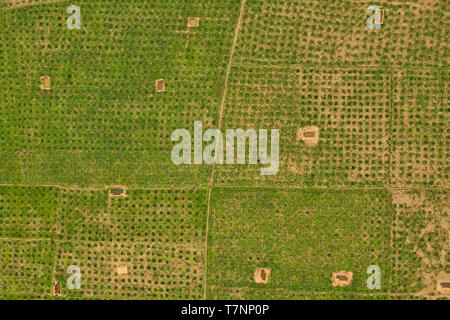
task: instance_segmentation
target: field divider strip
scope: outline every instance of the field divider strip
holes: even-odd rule
[[[54,245],[54,253],[51,277],[52,281],[50,289],[51,290],[50,294],[52,295],[53,293],[53,289],[52,289],[55,278],[58,251],[59,247],[58,236],[61,230],[60,211],[62,206],[62,202],[63,194],[62,190],[59,190],[59,194],[58,205],[56,212],[55,223],[55,235],[53,241],[55,242]]]
[[[79,187],[67,186],[47,184],[7,184],[0,184],[0,187],[22,187],[27,188],[40,187],[44,187],[51,188],[49,187],[58,188],[64,190],[89,191],[104,191],[109,186],[99,187],[85,187],[87,188]],[[198,189],[196,190],[202,189],[206,190],[210,187],[206,186],[199,186],[189,185],[191,186],[177,187],[127,187],[127,190],[185,190]]]
[[[33,3],[29,3],[11,4],[9,6],[5,8],[0,9],[0,11],[6,11],[23,8],[24,7],[32,7],[42,5],[46,5],[58,3],[63,3],[66,1],[62,0],[48,0],[46,1],[42,1]]]
[[[328,64],[324,63],[318,64],[296,63],[289,63],[282,61],[275,61],[267,59],[252,59],[254,60],[249,60],[239,63],[239,67],[265,68],[269,63],[271,68],[289,68],[293,69],[304,68],[309,68],[319,70],[326,70],[333,69],[331,70],[346,69],[384,69],[388,68],[394,71],[401,70],[424,71],[434,71],[438,72],[447,71],[447,73],[450,69],[449,67],[427,66],[400,65],[384,64],[352,64]]]
[[[221,129],[223,114],[228,86],[229,75],[231,70],[233,57],[240,29],[242,25],[242,20],[244,13],[245,8],[246,0],[241,0],[239,16],[235,29],[233,41],[231,46],[229,59],[226,72],[224,83],[224,88],[222,94],[218,122],[218,129],[220,132]],[[204,293],[203,291],[204,300],[206,300],[207,290],[207,277],[208,247],[209,225],[210,208],[212,191],[216,164],[214,163],[211,173],[209,185],[207,205],[206,229],[205,236],[205,249],[204,272]]]
[[[368,190],[366,191],[375,190],[395,190],[399,191],[414,190],[445,191],[450,190],[450,186],[444,187],[424,187],[420,186],[400,187],[391,187],[386,186],[374,187],[338,187],[340,186],[332,187],[318,187],[316,186],[312,187],[300,186],[284,186],[262,185],[215,185],[214,188],[225,188],[248,189],[267,189],[290,190],[315,190],[319,191],[336,190],[356,190],[354,191],[363,190],[361,191]]]
[[[287,189],[312,190],[381,190],[397,190],[401,191],[406,190],[425,190],[446,191],[450,189],[450,186],[437,187],[419,186],[397,187],[393,186],[367,187],[357,186],[353,187],[347,186],[294,186],[296,185],[290,186],[258,185],[232,185],[214,185],[218,188],[229,188],[244,189],[257,188],[278,189],[283,190]],[[89,191],[102,191],[106,190],[105,187],[99,188],[95,188],[89,187],[85,188],[79,187],[69,187],[57,185],[34,185],[12,184],[0,184],[0,187],[22,187],[26,188],[41,187],[52,187],[64,190]],[[190,190],[194,189],[199,190],[209,190],[211,186],[188,186],[184,187],[127,187],[127,190]]]
[[[316,291],[294,290],[290,290],[282,288],[254,288],[245,286],[241,287],[236,287],[216,286],[212,285],[211,288],[223,289],[228,290],[236,290],[245,289],[261,291],[268,290],[273,290],[296,294],[309,294],[313,295],[328,294],[334,294],[338,295],[349,294],[364,296],[378,296],[383,295],[395,297],[393,296],[405,296],[428,297],[434,297],[432,296],[424,295],[417,293],[391,293],[387,292],[367,293],[363,292],[341,291]]]
[[[54,240],[55,239],[49,238],[24,238],[6,237],[0,237],[0,241],[10,241],[27,242],[31,242],[44,241],[48,241],[50,242]]]
[[[389,86],[390,92],[389,103],[388,120],[389,118],[388,127],[389,132],[388,139],[388,191],[390,196],[389,199],[389,205],[390,209],[394,210],[394,214],[392,218],[390,223],[389,238],[389,250],[391,253],[390,257],[386,260],[390,262],[393,271],[393,275],[391,275],[391,278],[396,276],[398,262],[398,258],[394,244],[395,242],[395,226],[397,226],[398,220],[397,214],[398,210],[394,208],[393,201],[393,193],[397,190],[393,185],[392,181],[393,157],[393,143],[394,139],[393,130],[393,125],[395,113],[394,104],[394,71],[397,71],[393,68],[389,68],[390,77],[390,81]]]

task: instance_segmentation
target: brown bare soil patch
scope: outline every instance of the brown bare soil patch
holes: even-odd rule
[[[383,24],[384,20],[384,9],[380,8],[380,21],[376,21],[376,23]]]
[[[61,286],[59,282],[55,281],[54,280],[52,290],[52,294],[57,296],[61,296]]]
[[[318,145],[319,137],[319,128],[315,126],[308,126],[303,128],[299,128],[297,134],[297,140],[301,140],[305,142],[307,146],[316,146]]]
[[[165,91],[164,79],[163,81],[163,79],[159,79],[155,81],[156,90],[157,92],[161,92]]]
[[[51,88],[51,81],[50,76],[46,75],[47,76],[42,76],[40,79],[41,83],[40,85],[40,89],[45,90],[50,90]]]
[[[117,270],[117,274],[120,275],[124,275],[128,274],[128,267],[124,265],[122,265],[118,267]]]
[[[198,27],[199,25],[200,18],[198,17],[189,17],[188,20],[188,28],[193,27]]]
[[[351,282],[353,277],[353,273],[351,272],[343,271],[339,271],[332,274],[332,285],[335,286],[346,286],[350,285]]]
[[[268,282],[271,269],[269,268],[257,268],[255,271],[254,275],[254,279],[256,283],[264,283],[264,284]]]
[[[437,279],[436,287],[438,292],[446,294],[450,294],[450,273],[440,273]]]

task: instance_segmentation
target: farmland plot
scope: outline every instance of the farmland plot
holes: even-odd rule
[[[212,219],[208,241],[208,292],[213,297],[225,297],[223,290],[228,290],[229,294],[228,298],[237,298],[233,290],[242,289],[240,298],[256,298],[264,296],[265,290],[276,297],[288,297],[290,292],[313,294],[317,292],[339,293],[343,292],[366,293],[367,267],[375,264],[381,268],[383,276],[383,288],[378,293],[386,292],[390,285],[391,264],[390,259],[390,225],[393,218],[393,211],[389,203],[389,193],[385,191],[339,191],[335,190],[323,191],[309,189],[299,190],[278,190],[270,188],[246,189],[237,191],[227,188],[218,188],[214,192],[211,214]],[[332,273],[341,270],[353,271],[354,278],[350,286],[339,288],[333,287],[331,281]],[[267,284],[258,284],[253,281],[253,274],[256,268],[271,268],[270,278]]]
[[[426,71],[403,70],[396,73],[393,79],[393,105],[391,151],[392,185],[396,187],[404,187],[408,188],[419,187],[448,187],[449,175],[449,159],[450,149],[448,95],[448,71],[439,72],[434,70]]]
[[[0,238],[45,239],[52,239],[55,234],[55,227],[57,219],[57,211],[59,203],[59,193],[56,188],[48,187],[23,187],[1,186],[0,189]]]
[[[53,258],[55,243],[51,240],[28,240],[2,239],[0,242],[0,299],[41,299],[49,297],[51,293]]]
[[[263,66],[251,67],[239,67],[234,68],[230,77],[229,92],[223,118],[224,128],[263,128],[280,130],[280,171],[274,176],[260,176],[260,165],[221,166],[216,176],[216,184],[239,185],[271,185],[320,187],[329,186],[380,186],[387,185],[389,173],[389,150],[388,141],[390,130],[389,112],[390,96],[390,75],[381,69],[373,68],[344,68],[320,69]],[[297,140],[297,129],[309,125],[317,126],[320,130],[319,142],[315,148]]]
[[[60,189],[52,187],[0,187],[0,193],[0,275],[1,283],[0,298],[53,298],[96,299],[101,298],[176,299],[201,298],[203,294],[206,211],[206,190],[142,190],[128,189],[126,197],[109,198],[107,190]],[[71,274],[67,273],[68,266],[80,267],[81,287],[77,290],[70,289],[66,283]],[[53,295],[54,280],[59,284],[61,295]]]
[[[67,27],[69,0],[0,0],[0,299],[448,299],[436,290],[437,278],[449,273],[449,204],[448,57],[449,3],[441,0],[376,1],[383,11],[383,23],[379,29],[367,29],[370,0],[191,0],[76,1],[81,10],[81,29]],[[249,164],[248,145],[245,164],[175,165],[171,159],[171,133],[176,129],[192,129],[194,121],[202,121],[203,128],[280,130],[279,170],[273,175],[261,176],[262,163]],[[367,268],[373,264],[381,269],[381,286],[374,291],[367,287]],[[335,286],[336,272],[352,277],[347,286]]]
[[[436,292],[436,282],[439,275],[450,271],[449,257],[450,251],[449,225],[450,219],[450,200],[448,191],[424,190],[413,189],[411,190],[397,190],[393,192],[393,204],[395,208],[396,215],[393,226],[394,264],[395,272],[394,291],[400,291],[417,292],[423,295],[429,295],[435,297],[444,297]]]
[[[182,299],[192,299],[201,298],[203,293],[204,249],[206,210],[206,190],[140,190],[128,189],[126,197],[109,198],[106,191],[89,192],[85,194],[73,191],[63,192],[64,207],[61,213],[61,228],[58,245],[56,271],[55,275],[58,281],[65,282],[68,276],[66,270],[69,265],[78,265],[81,270],[82,285],[80,290],[69,290],[65,285],[62,289],[62,298]]]
[[[54,238],[56,233],[57,213],[59,202],[59,193],[57,189],[52,187],[23,187],[1,186],[0,191],[0,299],[41,299],[50,295],[53,261],[55,246]]]
[[[287,0],[269,0],[265,1],[247,1],[240,39],[237,46],[235,62],[241,64],[299,65],[314,66],[322,65],[345,66],[377,65],[392,66],[438,67],[448,65],[448,58],[443,58],[447,49],[446,32],[449,22],[444,13],[448,11],[448,2],[436,0],[396,1],[370,1],[350,0],[344,1],[324,0],[320,1],[312,0],[305,1]],[[376,4],[384,10],[384,22],[380,30],[368,30],[366,23],[368,16],[366,10],[371,4]]]
[[[3,156],[0,166],[0,176],[3,183],[47,184],[79,186],[102,186],[113,183],[140,186],[205,185],[212,168],[201,166],[175,167],[170,158],[170,134],[176,128],[189,128],[195,120],[202,120],[205,127],[215,125],[230,46],[237,17],[239,1],[229,0],[217,2],[206,1],[184,2],[181,6],[179,1],[77,1],[81,9],[81,30],[69,30],[66,25],[68,1],[28,6],[2,11],[0,65],[2,71],[0,96],[2,103],[0,107],[0,144]],[[51,90],[41,91],[39,87],[40,78],[45,75],[51,76]],[[201,17],[198,27],[187,29],[188,17]],[[157,92],[155,86],[156,79],[165,79],[165,92]]]

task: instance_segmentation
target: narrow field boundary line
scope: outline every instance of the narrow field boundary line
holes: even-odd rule
[[[81,297],[63,296],[57,296],[46,294],[35,294],[39,296],[44,300],[68,301],[77,301],[100,300],[118,300],[116,299],[125,300],[139,300],[148,301],[157,300],[157,298],[150,299],[144,296],[135,297],[133,296],[127,297],[123,294],[116,294],[118,295],[110,294],[102,295],[102,296],[94,294],[85,294]],[[18,292],[16,291],[10,295],[18,295],[22,296],[33,295],[30,291],[24,291]],[[4,294],[0,294],[0,298],[7,296]]]
[[[396,191],[413,190],[419,190],[442,191],[449,191],[450,187],[388,187],[390,186],[382,187],[329,187],[321,187],[289,186],[257,185],[251,185],[247,186],[243,185],[217,185],[213,188],[225,188],[248,189],[272,189],[287,190],[291,189],[308,190],[317,190],[321,191],[332,190],[365,190],[369,191],[374,190],[392,190]]]
[[[389,132],[388,137],[388,155],[389,159],[388,172],[388,185],[391,189],[392,185],[393,155],[392,144],[394,140],[393,131],[394,111],[394,73],[392,68],[388,71],[390,72],[389,93],[389,109],[387,113],[388,119],[388,128]]]
[[[45,5],[59,3],[64,3],[64,1],[62,0],[47,0],[45,1],[41,1],[32,3],[12,4],[11,4],[5,8],[1,8],[0,11],[8,11],[12,10],[17,9],[28,7],[34,7],[40,5]]]
[[[315,64],[293,63],[288,63],[270,60],[261,58],[263,59],[254,59],[248,62],[243,62],[239,64],[239,67],[256,68],[265,68],[268,64],[272,68],[276,68],[281,69],[286,68],[293,69],[304,68],[308,68],[320,70],[326,69],[326,70],[330,69],[334,70],[345,69],[352,69],[364,71],[362,70],[366,69],[384,69],[388,68],[395,71],[401,70],[424,71],[437,71],[435,72],[449,71],[450,68],[443,66],[442,68],[435,66],[417,66],[405,65],[377,64],[373,65],[353,64],[338,64],[340,65],[333,64],[319,63]]]
[[[50,242],[52,241],[56,243],[65,244],[77,244],[84,245],[93,243],[102,245],[105,244],[112,244],[115,240],[91,240],[68,238],[57,239],[45,238],[28,238],[28,239],[9,237],[0,237],[0,241],[33,242],[46,241]],[[150,243],[148,239],[136,239],[134,240],[120,240],[116,241],[121,244],[141,245],[144,246],[148,245]],[[152,244],[151,248],[154,246]]]
[[[30,242],[44,241],[48,241],[50,242],[54,240],[55,239],[47,238],[24,238],[6,237],[0,237],[0,241],[9,241]]]
[[[394,110],[394,71],[395,71],[392,67],[388,72],[390,73],[389,94],[388,128],[389,132],[388,137],[388,158],[389,164],[387,169],[388,171],[388,192],[390,193],[389,202],[390,208],[394,208],[394,212],[394,216],[390,223],[389,230],[389,250],[391,253],[387,259],[390,263],[393,271],[394,277],[396,276],[398,261],[398,257],[396,253],[395,242],[395,229],[398,224],[397,216],[399,211],[393,205],[394,191],[399,190],[392,187],[393,151],[392,144],[394,140],[393,132]]]
[[[241,0],[239,16],[235,29],[234,36],[232,44],[230,51],[230,55],[227,67],[224,83],[224,87],[221,99],[218,122],[218,129],[220,132],[221,129],[223,114],[228,86],[229,75],[231,70],[233,57],[239,33],[241,27],[245,8],[246,0]],[[203,294],[204,300],[206,300],[207,290],[207,278],[208,248],[209,222],[211,201],[211,197],[215,172],[216,164],[214,163],[211,173],[209,185],[207,205],[206,229],[205,236],[205,248],[204,271],[204,290]]]
[[[194,189],[199,190],[207,190],[208,188],[208,186],[204,185],[206,186],[194,186],[176,187],[146,187],[142,188],[138,187],[127,187],[127,190],[190,190]]]
[[[246,289],[260,291],[269,290],[282,291],[287,293],[308,294],[314,295],[325,294],[334,294],[338,295],[345,294],[350,294],[364,296],[379,296],[383,295],[390,296],[406,296],[427,297],[436,297],[429,295],[422,295],[418,293],[397,293],[387,292],[369,293],[359,292],[343,291],[339,292],[333,291],[316,291],[294,290],[290,290],[282,288],[253,288],[244,286],[242,287],[231,287],[215,286],[211,286],[211,288],[223,289],[228,290],[235,290]]]
[[[35,188],[41,187],[45,187],[50,188],[48,187],[58,188],[63,190],[92,191],[102,191],[106,190],[109,186],[99,187],[79,187],[67,186],[47,184],[38,184],[34,185],[30,184],[0,184],[0,187],[19,187],[30,188],[37,187]],[[194,186],[194,185],[179,187],[129,187],[125,186],[128,190],[190,190],[194,189],[199,190],[206,190],[210,187],[206,186]]]
[[[372,187],[359,187],[337,186],[333,186],[329,187],[325,186],[285,186],[263,185],[219,185],[212,186],[215,188],[225,188],[248,189],[254,188],[265,189],[278,189],[283,190],[287,189],[314,190],[395,190],[401,191],[406,190],[419,190],[442,191],[446,191],[450,190],[450,186],[442,187],[425,187],[421,186],[401,187],[388,186]],[[58,188],[63,190],[92,191],[104,191],[108,187],[99,188],[88,187],[84,188],[80,187],[74,187],[55,185],[39,185],[11,184],[0,184],[0,187],[23,187],[27,188],[50,187]],[[127,190],[201,190],[210,190],[212,183],[207,186],[196,186],[174,187],[127,187]]]
[[[51,187],[62,188],[66,188],[64,187],[59,185],[41,184],[8,184],[4,183],[6,184],[0,184],[0,187],[36,187]],[[80,189],[78,188],[73,188],[76,189]]]

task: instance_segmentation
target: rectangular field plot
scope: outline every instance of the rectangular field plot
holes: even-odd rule
[[[125,250],[116,246],[115,248],[112,242],[108,242],[94,241],[90,242],[84,241],[72,241],[70,242],[62,241],[58,243],[56,261],[55,278],[61,285],[61,299],[74,298],[84,299],[95,298],[107,298],[113,296],[115,292],[119,297],[123,296],[118,289],[118,285],[113,279],[115,275],[115,258],[117,254],[118,259],[130,259],[130,250]],[[70,275],[66,270],[71,266],[76,266],[80,268],[80,289],[73,289],[69,290],[67,286],[67,281]]]
[[[382,286],[378,293],[388,291],[391,269],[390,252],[390,229],[393,213],[389,205],[389,194],[385,191],[358,191],[278,190],[270,188],[246,189],[219,188],[215,190],[212,196],[210,227],[208,243],[208,284],[210,294],[215,295],[215,288],[229,289],[249,288],[256,296],[245,294],[245,298],[262,297],[257,293],[258,289],[272,290],[276,296],[277,290],[304,292],[327,292],[331,293],[348,292],[364,293],[369,291],[366,287],[366,269],[371,265],[378,265],[382,273]],[[332,287],[332,273],[340,270],[353,271],[353,279],[349,287]],[[267,284],[254,283],[254,273],[257,268],[272,268]]]
[[[54,251],[54,242],[46,240],[0,240],[0,299],[43,299],[51,294],[53,261]]]
[[[448,71],[432,71],[405,70],[396,72],[393,80],[393,100],[392,131],[391,148],[392,152],[391,163],[392,186],[412,188],[419,187],[449,187],[449,156],[450,152],[449,141],[449,128],[448,83]]]
[[[448,2],[437,0],[401,1],[395,2],[384,0],[374,2],[357,0],[347,1],[323,0],[302,1],[294,0],[272,0],[268,1],[247,1],[234,62],[241,63],[288,65],[299,64],[307,66],[316,65],[391,65],[398,66],[403,65],[429,67],[445,66],[445,58],[448,23],[445,13],[448,9]],[[366,11],[370,5],[377,5],[385,12],[381,29],[370,30],[367,26],[367,20],[370,16]]]
[[[62,2],[26,6],[1,12],[0,26],[2,47],[0,66],[1,71],[0,144],[4,157],[0,165],[0,180],[8,183],[49,184],[101,187],[107,183],[118,183],[134,186],[206,185],[211,171],[209,166],[175,166],[171,160],[171,132],[179,128],[191,128],[194,120],[202,120],[205,127],[217,126],[219,104],[231,45],[239,11],[239,0],[183,2],[181,6],[179,0],[138,2],[84,1],[76,2],[81,9],[81,29],[68,30],[66,23],[68,3]],[[51,76],[51,90],[39,89],[41,76]],[[187,29],[188,17],[201,17],[199,27]],[[165,92],[156,92],[155,83],[156,79],[164,79]]]
[[[280,165],[279,172],[272,176],[261,176],[260,169],[264,165],[222,165],[217,167],[216,184],[237,185],[281,185],[317,187],[332,186],[387,186],[388,178],[389,149],[388,142],[389,129],[390,75],[383,70],[372,68],[299,68],[265,66],[267,67],[234,67],[231,74],[224,114],[222,128],[263,129],[280,129]],[[303,141],[297,139],[298,129],[307,126],[317,126],[320,132],[317,146],[309,146]]]
[[[436,290],[436,282],[439,275],[443,273],[450,273],[449,255],[450,251],[449,225],[450,221],[450,200],[448,191],[426,190],[395,190],[393,194],[393,202],[396,212],[396,216],[393,230],[394,260],[395,276],[393,282],[393,290],[400,292],[416,292],[424,296],[439,296]]]
[[[58,248],[56,276],[58,281],[67,281],[66,269],[71,265],[80,266],[82,278],[81,290],[70,290],[63,286],[61,298],[76,298],[85,299],[102,297],[107,298],[144,299],[198,299],[203,297],[204,256],[207,203],[207,190],[144,190],[128,189],[125,197],[107,198],[107,190],[95,193],[64,195],[65,216],[74,218],[63,220],[62,233],[64,239]],[[104,200],[104,207],[97,206]]]
[[[12,238],[33,239],[38,238],[47,239],[51,239],[55,236],[57,210],[59,203],[59,190],[53,187],[20,187],[0,186],[0,238]]]
[[[61,207],[59,213],[59,222],[58,239],[66,240],[97,242],[105,242],[114,240],[114,230],[108,210],[108,199],[107,190],[102,191],[84,190],[62,190],[61,199]]]
[[[205,227],[207,208],[206,204],[207,194],[207,190],[178,190],[174,189],[150,190],[144,190],[128,189],[126,198],[110,198],[109,213],[111,223],[114,227],[114,238],[118,241],[122,241],[154,243],[154,242],[169,243],[182,241],[195,246],[197,240],[203,241],[202,237]]]

